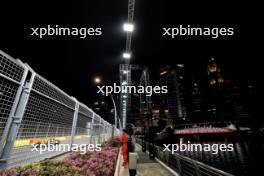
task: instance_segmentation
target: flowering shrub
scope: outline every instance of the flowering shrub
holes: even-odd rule
[[[108,141],[104,143],[101,151],[95,152],[91,152],[87,151],[85,154],[81,154],[78,152],[73,152],[63,161],[56,161],[48,160],[35,163],[22,167],[12,168],[14,169],[9,169],[5,171],[0,171],[0,176],[113,176],[114,174],[116,161],[120,145],[121,145],[120,140],[116,138]]]
[[[91,175],[102,176],[112,176],[114,173],[115,165],[118,151],[117,149],[108,147],[99,152],[95,152],[91,154],[88,154],[90,157],[91,158],[87,159],[87,154],[81,155],[76,153],[72,153],[69,158],[69,163],[70,163],[81,173],[88,175],[93,174]]]
[[[0,172],[0,176],[110,176],[114,175],[116,161],[118,152],[118,148],[107,147],[102,149],[102,151],[96,152],[88,152],[85,154],[81,154],[76,152],[72,152],[66,161],[50,161],[52,160],[43,161],[25,166],[23,167],[19,167]]]
[[[0,176],[51,176],[63,176],[61,175],[68,176],[85,176],[77,170],[70,164],[66,162],[58,161],[42,161],[42,162],[31,164],[24,167],[20,167],[4,171],[0,172]]]

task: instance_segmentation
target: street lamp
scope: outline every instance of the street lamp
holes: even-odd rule
[[[97,84],[101,83],[101,79],[99,77],[95,77],[94,82],[95,80],[96,85]]]
[[[114,107],[114,111],[115,123],[115,128],[117,128],[117,110],[115,102],[113,97],[111,93],[109,94],[112,101]],[[95,77],[94,81],[95,81],[96,84],[102,84],[101,79],[99,77]]]
[[[130,23],[124,23],[123,28],[124,31],[127,32],[133,32],[134,30],[134,24]]]
[[[131,53],[125,52],[123,54],[123,58],[126,59],[130,59],[131,57]]]

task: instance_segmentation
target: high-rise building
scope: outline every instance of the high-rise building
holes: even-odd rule
[[[205,120],[206,118],[204,110],[203,98],[202,93],[201,86],[201,82],[193,78],[191,82],[190,90],[189,94],[190,92],[189,98],[190,96],[190,102],[188,111],[189,113],[189,120],[191,120],[193,122],[197,122]]]
[[[167,80],[169,69],[167,67],[163,67],[165,68],[161,68],[159,71],[159,74],[160,86],[167,86]],[[159,106],[164,109],[168,110],[168,95],[166,94],[159,94],[158,99],[159,100],[161,100],[156,102],[159,102]]]
[[[207,111],[208,121],[219,121],[223,120],[223,114],[224,94],[224,80],[220,67],[216,62],[214,58],[212,58],[208,60],[207,67],[207,71],[208,81],[206,93],[207,94],[206,99],[206,100],[207,108],[206,106]]]
[[[222,84],[224,81],[223,77],[220,71],[221,71],[219,66],[217,64],[214,58],[211,58],[208,62],[207,71],[208,75],[209,83],[211,86],[219,84]]]
[[[167,86],[168,93],[166,94],[162,94],[162,102],[164,110],[168,109],[169,116],[170,117],[168,118],[185,120],[186,115],[185,100],[185,96],[184,75],[184,64],[179,64],[172,66],[168,66],[164,68],[160,69],[160,82],[161,86]]]
[[[243,87],[248,87],[243,85],[243,83],[237,83],[233,81],[227,79],[225,80],[221,72],[220,67],[217,63],[213,57],[208,61],[207,70],[208,78],[207,101],[207,109],[209,118],[207,119],[210,121],[241,121],[249,119],[250,117],[249,111],[247,110],[247,106],[243,99],[245,92],[243,94]]]

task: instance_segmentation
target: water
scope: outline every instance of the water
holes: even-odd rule
[[[237,176],[250,176],[254,175],[253,172],[258,174],[256,175],[264,175],[264,173],[262,174],[261,170],[263,166],[262,167],[263,164],[259,161],[263,160],[264,156],[263,152],[264,151],[259,148],[253,147],[255,146],[250,143],[246,142],[240,143],[242,142],[237,142],[233,143],[234,147],[234,151],[220,151],[216,154],[212,154],[211,152],[197,151],[193,152],[191,151],[177,152],[180,154],[193,159],[209,165]],[[215,142],[208,142],[208,144],[215,144]],[[223,143],[218,143],[221,144]]]
[[[177,152],[182,155],[193,159],[226,172],[232,174],[236,176],[260,176],[264,175],[263,168],[264,170],[264,135],[238,136],[236,135],[231,138],[227,138],[228,144],[232,143],[234,147],[234,151],[220,151],[216,154],[212,154],[212,152],[198,151],[192,152],[194,151]],[[223,137],[217,134],[217,136],[211,136],[210,140],[208,136],[201,141],[203,142],[199,142],[191,137],[191,138],[186,137],[185,142],[189,140],[190,141],[195,141],[197,142],[190,142],[193,143],[219,144],[223,144],[227,140],[223,140]],[[162,144],[177,144],[179,138],[174,139],[168,138],[164,140],[156,140],[155,142],[157,146],[165,147]],[[143,140],[138,140],[139,144]],[[220,137],[217,139],[215,138]],[[205,142],[209,141],[211,142]]]

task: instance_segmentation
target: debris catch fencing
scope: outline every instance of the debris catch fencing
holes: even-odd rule
[[[44,151],[41,155],[38,151],[32,150],[34,144],[45,144],[50,143],[69,144],[70,147],[73,144],[92,144],[101,143],[112,137],[114,127],[103,119],[88,107],[73,97],[68,95],[50,82],[39,75],[31,68],[17,59],[13,58],[0,50],[0,169],[10,168],[11,167],[24,165],[33,162],[38,161],[61,154],[66,151]]]

